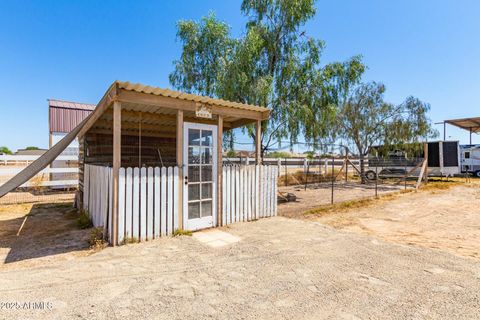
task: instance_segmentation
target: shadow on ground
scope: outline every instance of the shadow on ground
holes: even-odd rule
[[[5,264],[35,258],[50,256],[85,249],[89,246],[88,241],[90,230],[81,230],[77,228],[76,223],[77,214],[71,203],[62,203],[60,204],[38,204],[18,206],[9,206],[1,209],[0,216],[0,259]]]

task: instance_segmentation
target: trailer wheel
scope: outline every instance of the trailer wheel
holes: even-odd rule
[[[478,170],[474,173],[475,177],[476,177],[480,178],[480,170]]]
[[[375,171],[371,170],[370,170],[365,173],[365,177],[369,180],[375,180],[377,177]]]

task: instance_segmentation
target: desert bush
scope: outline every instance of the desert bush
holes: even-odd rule
[[[93,225],[92,221],[88,213],[88,211],[84,210],[80,210],[79,213],[79,215],[76,222],[77,222],[77,226],[81,229],[84,229],[91,228]]]
[[[93,228],[90,234],[90,238],[89,243],[91,247],[96,248],[101,248],[105,246],[106,244],[105,240],[104,239],[103,227],[96,227],[98,228]]]

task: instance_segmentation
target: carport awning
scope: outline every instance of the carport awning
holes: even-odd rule
[[[473,118],[453,119],[449,120],[445,120],[445,123],[447,123],[473,133],[480,133],[480,117],[471,117]]]

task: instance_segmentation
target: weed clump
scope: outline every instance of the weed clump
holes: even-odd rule
[[[80,210],[79,215],[76,222],[77,223],[77,227],[81,229],[87,229],[93,227],[93,224],[91,219],[87,211],[85,210]]]
[[[99,228],[93,228],[90,234],[90,236],[89,243],[92,248],[103,248],[106,244],[104,237],[103,228],[101,227],[97,227]]]
[[[173,235],[174,237],[179,236],[192,236],[192,231],[188,230],[182,230],[178,229],[174,231]]]

